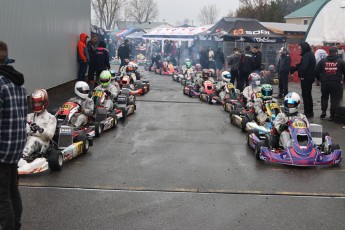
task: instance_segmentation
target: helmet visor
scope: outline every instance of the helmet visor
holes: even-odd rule
[[[81,88],[77,88],[78,92],[82,93],[83,94],[88,94],[89,92],[89,90]]]
[[[100,78],[100,82],[103,83],[107,83],[111,80],[108,78]]]

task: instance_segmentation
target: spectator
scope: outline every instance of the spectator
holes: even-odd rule
[[[316,49],[314,56],[315,54],[316,64],[322,59],[326,57],[327,57],[328,54],[327,53],[324,49],[323,50],[320,45],[316,46],[317,50]],[[318,80],[316,80],[316,82],[315,86],[320,86],[320,84]]]
[[[261,51],[260,51],[258,46],[254,46],[253,49],[253,63],[254,61],[253,67],[253,71],[255,71],[259,73],[260,72],[261,72],[262,59],[262,55]]]
[[[281,56],[278,62],[277,69],[278,76],[279,82],[279,91],[278,98],[284,98],[288,93],[288,84],[290,67],[291,63],[291,59],[289,54],[286,48],[284,47],[282,47],[279,52],[280,52]]]
[[[341,48],[340,43],[336,43],[336,46],[338,50],[337,54],[338,56],[338,58],[343,59],[341,60],[345,61],[345,53],[343,49]]]
[[[241,92],[243,89],[245,83],[245,86],[249,86],[248,77],[253,70],[254,60],[253,55],[250,51],[250,46],[246,46],[245,48],[245,52],[241,55],[241,59],[239,68],[240,72],[240,80],[237,85],[237,87]]]
[[[217,80],[222,80],[222,76],[221,74],[224,67],[225,61],[224,53],[223,52],[221,48],[222,47],[218,47],[218,48],[215,54],[216,70]]]
[[[209,47],[208,50],[208,54],[207,52],[208,58],[208,68],[210,69],[214,69],[214,70],[216,69],[214,57],[214,50],[213,52],[212,47]]]
[[[78,81],[84,81],[85,76],[87,69],[89,60],[90,60],[88,52],[86,45],[86,43],[88,36],[86,33],[82,33],[81,35],[80,33],[80,39],[77,46],[77,58],[79,66],[78,75]]]
[[[27,93],[24,87],[24,78],[22,73],[16,71],[13,67],[8,65],[8,51],[6,43],[0,40],[0,229],[20,229],[21,224],[22,204],[20,193],[18,189],[18,162],[22,155],[26,140],[27,97]]]
[[[322,112],[320,116],[322,119],[326,117],[326,113],[328,105],[328,100],[330,96],[330,104],[331,102],[330,111],[330,121],[334,120],[335,114],[341,100],[342,96],[342,86],[343,76],[345,76],[345,63],[342,59],[338,58],[338,47],[332,47],[329,51],[329,55],[325,58],[320,60],[317,65],[315,69],[315,76],[321,83],[321,108]]]
[[[235,84],[234,83],[236,79],[237,87],[237,89],[240,81],[239,76],[239,68],[241,56],[239,52],[238,48],[234,48],[234,53],[230,56],[228,60],[228,64],[230,68],[230,72],[232,77],[231,78],[231,83]]]
[[[312,93],[311,94],[312,89],[312,85],[315,79],[314,72],[316,64],[315,56],[314,55],[309,44],[307,42],[303,42],[299,44],[298,48],[302,57],[300,63],[295,66],[297,67],[292,67],[292,71],[289,72],[292,73],[296,70],[298,71],[298,76],[301,80],[302,98],[303,98],[304,106],[304,113],[308,119],[314,117]]]
[[[202,69],[204,69],[208,68],[208,64],[207,64],[208,62],[207,57],[208,57],[207,53],[205,49],[206,48],[202,46],[199,52],[200,63],[202,67]]]
[[[109,39],[108,47],[107,48],[109,52],[109,57],[110,61],[113,61],[115,56],[115,46],[112,40],[113,39]]]
[[[119,67],[119,72],[121,68],[121,67],[126,65],[126,61],[125,60],[130,58],[130,48],[128,44],[128,40],[127,38],[124,42],[124,43],[121,44],[118,49],[118,54],[117,54],[119,59],[121,59],[121,63]]]
[[[97,49],[95,55],[95,61],[96,77],[97,82],[99,81],[99,77],[102,71],[110,69],[109,56],[108,50],[105,49],[106,45],[107,44],[103,41],[100,41]]]
[[[88,65],[88,78],[89,84],[94,84],[95,63],[95,54],[97,47],[97,43],[98,37],[96,34],[92,34],[91,39],[91,40],[87,42],[87,48],[90,59]]]

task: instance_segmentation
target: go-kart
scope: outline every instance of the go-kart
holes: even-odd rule
[[[57,125],[53,139],[49,141],[49,146],[47,147],[43,145],[39,151],[36,151],[29,156],[21,159],[18,163],[18,174],[22,175],[25,174],[33,174],[43,172],[49,169],[53,171],[59,171],[62,166],[64,161],[70,160],[81,154],[88,153],[89,147],[93,145],[93,137],[85,129],[77,130],[75,128],[68,124],[68,119],[59,113],[56,114],[57,120]],[[70,105],[65,103],[65,108]],[[64,107],[59,110],[64,110]]]
[[[244,133],[246,128],[247,123],[254,120],[255,119],[254,108],[250,108],[240,107],[235,110],[231,110],[230,113],[229,117],[231,123],[241,128],[241,129]]]
[[[185,73],[185,74],[182,75],[182,79],[181,77],[180,80],[181,85],[185,86],[188,83],[186,82],[191,82],[193,81],[193,77],[194,73],[192,68],[188,69],[187,69]]]
[[[340,163],[342,158],[342,151],[338,145],[333,143],[331,138],[327,132],[323,133],[321,125],[313,124],[310,124],[309,129],[303,120],[299,118],[295,118],[288,122],[288,130],[291,136],[291,146],[288,146],[285,150],[279,143],[279,135],[275,129],[265,135],[265,139],[261,140],[256,136],[255,132],[251,133],[246,143],[251,147],[255,149],[255,158],[275,163],[299,166],[333,165]]]
[[[191,97],[200,97],[200,93],[199,92],[200,86],[196,83],[189,82],[191,83],[187,83],[187,85],[183,87],[183,94],[188,96]]]
[[[213,82],[209,80],[207,80],[203,82],[203,89],[200,93],[199,96],[200,100],[208,102],[210,104],[222,104],[222,102],[219,96],[217,95],[215,87]]]
[[[163,61],[163,66],[161,68],[161,73],[159,74],[164,75],[169,75],[169,76],[174,74],[175,70],[173,65],[172,64],[167,62],[166,60],[164,63]]]
[[[119,81],[120,88],[127,88],[130,90],[130,94],[133,95],[143,95],[148,92],[150,88],[150,84],[149,81],[145,80],[138,80],[134,83],[132,79],[128,75],[124,75]]]

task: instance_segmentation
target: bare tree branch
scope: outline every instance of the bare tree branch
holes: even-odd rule
[[[128,5],[128,9],[127,7],[129,18],[133,19],[139,23],[139,24],[147,22],[156,18],[157,18],[158,14],[158,8],[157,4],[158,3],[153,0],[132,0]]]
[[[215,23],[218,15],[219,10],[217,8],[215,4],[210,4],[212,5],[207,5],[203,7],[200,11],[199,15],[198,16],[199,20],[203,23],[201,24],[211,24]]]

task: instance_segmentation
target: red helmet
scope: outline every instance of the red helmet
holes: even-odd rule
[[[44,89],[36,89],[31,95],[32,108],[35,114],[36,113],[40,113],[44,111],[47,108],[48,104],[48,95],[46,90]]]

